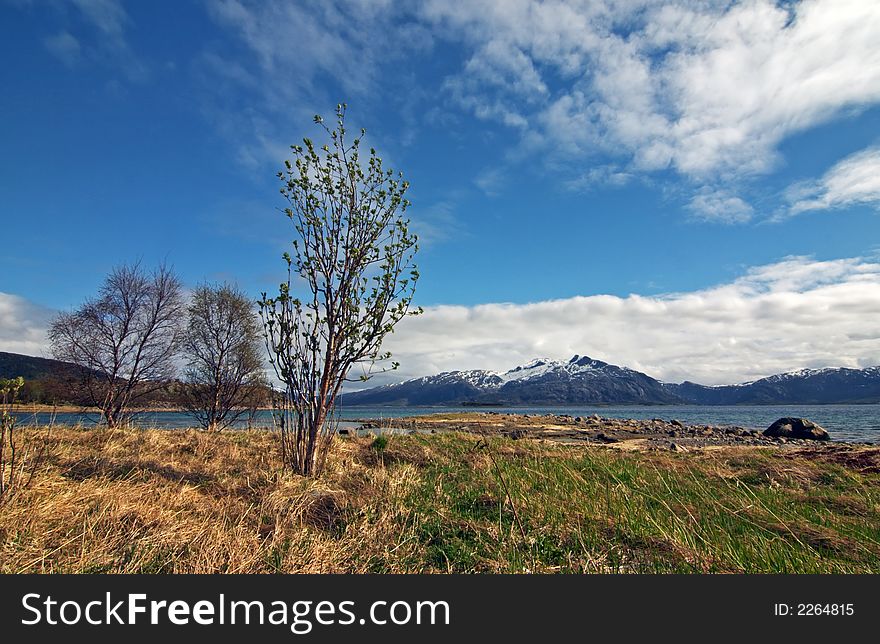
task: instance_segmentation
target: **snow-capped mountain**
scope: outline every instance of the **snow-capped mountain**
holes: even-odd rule
[[[481,370],[447,372],[347,394],[343,398],[343,404],[352,405],[390,404],[395,405],[437,405],[471,403],[475,404],[542,405],[605,403],[660,404],[683,402],[678,396],[667,391],[662,383],[642,373],[575,354],[567,363],[546,359],[537,359],[503,373]]]
[[[566,362],[537,359],[502,373],[485,370],[453,371],[345,394],[342,400],[343,405],[569,405],[592,404],[690,404],[713,405],[758,404],[806,404],[880,402],[880,366],[861,369],[838,368],[806,369],[775,375],[743,384],[719,386],[707,386],[687,381],[680,384],[663,383],[637,371],[576,355]]]

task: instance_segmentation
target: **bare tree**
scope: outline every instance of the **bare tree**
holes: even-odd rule
[[[264,294],[260,304],[270,362],[284,388],[274,415],[280,427],[283,460],[298,474],[319,476],[337,426],[333,413],[336,397],[354,364],[366,365],[361,379],[368,378],[373,363],[391,356],[380,352],[383,339],[405,315],[421,312],[409,310],[418,274],[413,261],[418,242],[403,214],[410,204],[403,196],[410,185],[399,174],[385,168],[373,148],[363,165],[358,150],[364,130],[349,143],[344,125],[345,105],[336,106],[337,127],[331,131],[317,115],[315,120],[329,137],[329,144],[317,149],[311,139],[304,139],[304,146],[291,146],[296,160],[277,175],[282,181],[281,191],[290,205],[284,212],[293,223],[298,237],[293,242],[293,255],[283,254],[288,268],[288,282],[281,284],[278,296],[270,299]],[[294,288],[303,292],[302,300],[293,294]]]
[[[185,409],[207,431],[217,431],[229,426],[261,403],[267,390],[263,368],[261,339],[253,304],[241,291],[232,286],[224,284],[217,286],[202,285],[193,293],[188,312],[188,324],[182,343],[182,353],[187,362],[185,400]]]
[[[71,313],[62,313],[50,324],[49,337],[54,358],[78,365],[91,403],[99,407],[107,427],[115,427],[128,421],[131,405],[138,399],[164,387],[175,374],[174,357],[179,343],[183,308],[180,282],[171,269],[162,264],[152,273],[145,272],[138,263],[116,267],[106,279],[97,298],[87,300],[82,307]]]

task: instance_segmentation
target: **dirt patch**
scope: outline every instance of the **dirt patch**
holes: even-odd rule
[[[861,474],[873,474],[880,473],[880,448],[868,448],[837,444],[821,450],[805,449],[798,449],[778,454],[779,458],[794,459],[803,459],[828,463],[833,463]]]
[[[304,521],[310,525],[319,529],[331,531],[335,529],[341,520],[343,514],[341,505],[334,494],[322,492],[320,493],[315,493],[310,500],[303,515]]]

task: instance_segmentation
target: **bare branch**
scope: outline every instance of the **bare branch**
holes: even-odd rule
[[[169,267],[161,265],[151,273],[146,273],[138,263],[116,267],[107,277],[97,297],[87,301],[77,311],[57,315],[48,332],[54,358],[79,365],[93,404],[100,407],[106,425],[113,427],[125,422],[130,414],[130,407],[134,401],[164,386],[175,374],[174,358],[180,337],[180,320],[183,308],[180,282]]]
[[[218,431],[233,424],[242,416],[263,404],[268,387],[265,382],[262,359],[260,355],[260,336],[251,301],[240,291],[232,286],[226,284],[214,286],[202,285],[194,291],[188,311],[188,322],[182,343],[182,353],[187,362],[184,408],[207,431]]]

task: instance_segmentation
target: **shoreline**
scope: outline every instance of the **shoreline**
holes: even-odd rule
[[[576,416],[566,413],[546,413],[473,410],[460,412],[438,412],[394,417],[358,417],[341,419],[341,435],[354,433],[363,434],[371,431],[399,433],[443,433],[458,432],[581,445],[603,445],[620,449],[662,450],[666,449],[676,450],[725,446],[803,447],[828,445],[878,445],[880,441],[839,438],[831,431],[829,441],[765,437],[762,428],[721,422],[710,423],[658,418],[643,419],[635,418],[603,417],[595,413],[588,416]],[[74,413],[96,415],[99,411],[93,408],[69,405],[54,407],[43,405],[16,405],[11,409],[26,422],[28,414]],[[185,414],[182,409],[150,407],[133,411],[132,415],[152,413]],[[190,428],[195,425],[160,427],[169,430]],[[160,423],[146,424],[142,428],[159,428]],[[264,406],[259,412],[272,411]],[[252,427],[270,429],[270,425]],[[671,410],[675,406],[662,406]],[[232,431],[243,429],[235,426]]]
[[[30,403],[17,403],[12,405],[10,411],[14,413],[68,413],[101,414],[100,409],[95,407],[74,405],[66,404],[54,405]],[[133,408],[130,413],[132,414],[147,413],[176,413],[185,414],[185,410],[179,407],[167,407],[151,406],[153,407]],[[257,411],[271,411],[272,407],[259,407]]]
[[[451,414],[436,414],[383,419],[367,418],[352,420],[361,424],[361,430],[376,430],[380,432],[427,434],[460,432],[488,436],[499,436],[516,440],[527,439],[573,445],[605,446],[616,449],[646,451],[683,451],[737,446],[750,447],[826,448],[830,446],[871,446],[877,443],[831,439],[826,441],[763,436],[762,430],[731,425],[698,424],[655,418],[649,420],[604,418],[596,414],[585,417],[562,414],[526,415],[495,412],[468,412]]]

